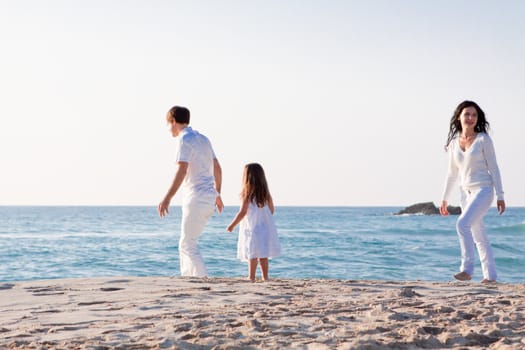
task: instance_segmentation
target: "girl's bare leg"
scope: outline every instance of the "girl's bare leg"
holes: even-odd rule
[[[257,265],[257,258],[253,258],[255,259],[250,259],[248,264],[249,274],[248,278],[251,282],[255,282],[255,278]]]
[[[269,267],[269,259],[267,258],[260,258],[259,261],[262,274],[263,278],[263,281],[268,281],[269,279],[268,273]]]

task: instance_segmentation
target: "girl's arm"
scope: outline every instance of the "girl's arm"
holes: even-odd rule
[[[228,232],[232,232],[235,226],[243,219],[246,214],[248,210],[249,202],[247,199],[243,200],[243,201],[239,210],[235,217],[229,225],[228,224],[227,230]]]
[[[269,209],[273,216],[274,212],[274,207],[273,200],[271,196],[271,194],[268,198],[268,205]]]

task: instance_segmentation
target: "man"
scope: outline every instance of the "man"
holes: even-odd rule
[[[183,188],[182,216],[181,225],[181,234],[179,244],[180,268],[182,276],[194,276],[203,277],[207,275],[207,271],[198,247],[198,239],[216,206],[218,211],[222,212],[224,206],[220,194],[222,179],[222,170],[208,138],[189,127],[190,113],[186,107],[174,106],[167,114],[166,118],[169,124],[172,135],[178,139],[178,149],[176,158],[177,168],[173,181],[167,193],[158,206],[159,217],[164,217],[169,211],[170,202],[182,184]]]

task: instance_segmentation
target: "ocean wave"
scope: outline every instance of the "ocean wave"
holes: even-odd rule
[[[525,222],[521,222],[523,223],[518,224],[496,227],[491,230],[493,230],[497,232],[508,233],[516,233],[525,234]]]

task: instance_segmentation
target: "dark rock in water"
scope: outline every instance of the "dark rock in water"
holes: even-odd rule
[[[426,202],[424,203],[418,203],[410,206],[394,214],[396,215],[411,214],[436,215],[439,215],[439,208],[435,206],[433,202]],[[461,207],[448,206],[448,210],[450,215],[457,215],[461,214]]]
[[[427,202],[423,203],[418,203],[405,208],[397,213],[397,215],[410,214],[415,214],[434,215],[438,215],[439,213],[439,209],[431,202]]]
[[[461,213],[461,207],[457,206],[450,206],[450,204],[447,208],[450,215],[460,215]]]

